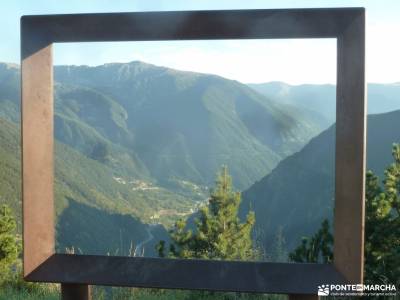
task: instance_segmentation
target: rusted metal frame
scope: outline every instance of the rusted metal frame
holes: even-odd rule
[[[320,284],[343,281],[343,277],[353,283],[360,283],[362,279],[363,224],[364,220],[363,199],[365,161],[365,109],[364,54],[364,9],[348,8],[344,9],[310,9],[176,12],[26,16],[21,18],[22,100],[22,137],[24,235],[24,277],[29,281],[63,282],[63,295],[73,294],[90,297],[84,284],[109,284],[113,285],[246,291],[292,294],[291,298],[315,298],[316,286],[315,273]],[[53,152],[53,108],[51,43],[56,42],[154,40],[252,39],[258,38],[338,38],[337,129],[336,160],[335,256],[334,265],[322,265],[272,264],[262,263],[170,260],[145,258],[112,258],[88,256],[70,256],[54,254]],[[112,272],[118,260],[121,274],[143,275],[138,279],[128,280]],[[226,279],[233,282],[246,278],[245,285],[236,284],[232,287]],[[207,282],[207,277],[212,278],[213,274],[219,274],[213,283]],[[167,264],[174,275],[163,273]],[[192,280],[195,274],[206,276]],[[80,267],[81,263],[89,262],[86,268]],[[211,268],[198,273],[205,266]],[[95,270],[104,276],[99,278]],[[64,264],[71,259],[74,263]],[[165,274],[161,278],[156,274]],[[337,274],[336,268],[343,276]]]
[[[360,12],[338,37],[337,42],[337,92],[336,135],[336,165],[334,227],[334,265],[346,278],[350,283],[363,283],[364,249],[364,214],[365,192],[366,128],[366,104],[365,61],[365,14]]]
[[[281,9],[257,10],[207,11],[168,12],[124,13],[79,14],[69,15],[52,15],[26,16],[22,17],[23,26],[30,27],[32,31],[36,31],[40,34],[44,34],[51,42],[88,42],[111,41],[145,41],[178,40],[229,39],[269,39],[292,38],[335,38],[352,20],[354,14],[358,12],[359,8],[333,9]]]
[[[52,48],[50,44],[22,60],[21,84],[22,106],[21,104],[22,120],[22,182],[23,212],[23,267],[25,276],[33,271],[54,253],[54,228],[53,171],[53,81]]]
[[[30,281],[73,283],[120,286],[193,289],[206,290],[263,293],[316,293],[316,287],[327,282],[335,284],[343,284],[347,282],[341,274],[330,264],[286,263],[244,262],[203,260],[149,258],[139,257],[134,258],[102,256],[55,254],[33,272],[25,278]]]

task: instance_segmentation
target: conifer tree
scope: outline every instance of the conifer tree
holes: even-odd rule
[[[238,214],[239,207],[241,200],[241,193],[233,191],[232,180],[228,172],[227,167],[223,167],[217,177],[215,189],[211,193],[208,206],[201,208],[199,212],[199,216],[196,220],[194,230],[188,229],[188,225],[186,221],[182,220],[178,221],[171,232],[171,238],[172,242],[169,251],[169,256],[184,258],[217,259],[234,260],[254,259],[255,255],[251,235],[252,229],[255,222],[255,215],[251,211],[244,222],[239,219]],[[164,256],[165,243],[161,241],[158,246],[158,251],[160,256]]]
[[[369,171],[367,175],[366,206],[365,247],[365,277],[367,282],[372,283],[376,282],[396,284],[400,286],[400,145],[396,143],[393,147],[392,154],[394,161],[384,172],[383,189],[379,184],[379,178]]]
[[[289,254],[289,258],[293,261],[299,262],[324,263],[328,263],[332,261],[333,255],[332,253],[333,237],[330,231],[329,221],[325,219],[322,223],[321,227],[315,235],[310,238],[303,237],[301,245],[295,249],[292,253]]]
[[[379,183],[379,178],[372,171],[368,171],[366,175],[366,189],[365,193],[366,203],[365,234],[365,282],[372,284],[383,283],[400,285],[400,145],[394,143],[392,153],[394,161],[384,172],[383,187]],[[326,257],[330,259],[333,255],[331,250],[332,246],[333,237],[329,230],[329,225],[325,219],[321,228],[313,237],[303,239],[302,244],[291,253],[290,257],[293,261],[300,262],[317,262],[322,257]]]
[[[18,276],[16,269],[18,261],[18,257],[20,253],[21,249],[21,244],[19,239],[15,232],[16,226],[16,222],[11,210],[8,206],[4,205],[0,209],[0,286],[10,280],[14,277]]]
[[[103,163],[107,162],[109,160],[109,156],[110,152],[109,145],[104,142],[100,141],[102,142],[97,142],[94,146],[92,150],[91,157],[93,159]]]

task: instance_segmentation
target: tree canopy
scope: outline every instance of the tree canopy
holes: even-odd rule
[[[0,209],[0,286],[8,281],[13,277],[17,276],[17,272],[16,270],[18,262],[18,258],[21,251],[21,247],[20,238],[16,234],[16,222],[11,210],[7,205],[3,205]]]
[[[394,144],[392,149],[393,163],[384,171],[384,179],[380,185],[379,178],[372,171],[368,171],[366,175],[366,189],[365,193],[366,203],[365,234],[365,283],[376,284],[374,283],[400,284],[400,144]],[[329,224],[326,219],[319,230],[314,236],[303,239],[302,244],[298,247],[290,254],[290,258],[294,261],[299,262],[329,262],[333,256],[332,250],[333,240],[333,236],[329,230]]]
[[[212,191],[209,200],[208,206],[202,207],[199,211],[199,215],[192,226],[195,229],[190,229],[191,225],[185,220],[177,221],[170,235],[172,241],[169,248],[168,256],[172,257],[187,258],[212,259],[237,260],[251,259],[255,257],[255,252],[252,241],[251,234],[255,221],[254,213],[250,212],[247,216],[245,221],[242,223],[238,216],[238,212],[241,199],[241,194],[233,189],[231,176],[229,175],[227,167],[223,167],[217,176],[216,185]],[[165,256],[165,242],[161,241],[158,246],[159,256]]]

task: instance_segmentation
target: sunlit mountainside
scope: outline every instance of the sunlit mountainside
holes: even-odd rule
[[[177,219],[191,216],[206,203],[218,169],[223,165],[227,165],[238,190],[244,191],[243,212],[250,207],[256,211],[256,228],[264,232],[266,245],[274,235],[279,223],[287,224],[283,231],[295,246],[300,235],[309,233],[318,226],[322,218],[332,214],[332,185],[334,150],[332,101],[334,86],[313,86],[295,87],[273,83],[255,87],[213,75],[179,71],[135,61],[130,63],[113,63],[95,67],[81,66],[58,66],[54,67],[55,83],[55,185],[57,224],[57,246],[60,251],[73,247],[84,253],[129,254],[132,250],[145,251],[145,255],[154,255],[154,244],[161,239],[167,239],[167,229]],[[0,203],[10,203],[20,219],[20,171],[19,150],[20,98],[19,85],[20,71],[18,65],[0,64]],[[397,135],[384,137],[378,133],[370,135],[369,165],[381,171],[389,159],[391,143],[400,139]],[[399,108],[400,90],[392,85],[372,85],[370,89],[370,107],[381,107],[384,111]],[[370,130],[399,126],[400,116],[396,113],[371,116]],[[297,216],[312,205],[314,208],[304,222]],[[379,145],[372,141],[384,138]]]
[[[267,248],[272,247],[271,242],[280,230],[284,235],[290,250],[300,244],[302,236],[309,236],[313,234],[325,218],[332,220],[334,209],[335,177],[335,127],[334,125],[311,140],[303,149],[281,161],[274,170],[243,193],[242,215],[250,209],[255,211],[258,229],[263,233],[263,241]],[[393,128],[400,128],[400,109],[392,112],[368,116],[367,155],[367,169],[382,177],[384,169],[392,163],[391,149],[393,143],[400,143],[400,131]]]

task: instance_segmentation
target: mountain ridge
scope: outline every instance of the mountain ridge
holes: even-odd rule
[[[209,185],[213,183],[215,173],[222,164],[233,164],[232,169],[238,187],[245,188],[253,181],[271,170],[281,158],[300,149],[306,142],[320,130],[316,121],[306,121],[301,112],[293,113],[293,109],[281,106],[260,95],[241,83],[218,76],[175,70],[135,61],[129,64],[115,63],[95,67],[81,66],[54,66],[55,82],[56,137],[71,145],[73,141],[62,136],[63,130],[69,134],[77,132],[77,128],[81,121],[92,128],[97,135],[125,148],[137,165],[146,166],[143,170],[163,184],[173,177],[183,178],[190,173],[195,175],[191,178],[196,184]],[[245,151],[257,158],[259,167],[251,168],[252,162],[240,153]],[[204,156],[198,152],[200,137],[203,152],[211,159],[208,165],[203,164]],[[102,117],[101,124],[91,121],[96,111]],[[177,157],[186,157],[185,161],[174,161],[171,151],[178,153]],[[234,141],[238,131],[243,138]],[[79,121],[74,123],[75,129],[70,127],[72,120]],[[18,111],[18,102],[14,108],[6,109]],[[266,129],[260,131],[258,124],[263,125]],[[199,136],[199,141],[195,141],[191,136]],[[150,141],[148,136],[154,136],[154,141]],[[237,147],[237,152],[229,152]],[[252,114],[258,117],[253,121]],[[78,130],[82,133],[88,130]]]
[[[252,88],[266,96],[281,102],[303,108],[310,109],[317,111],[328,120],[327,127],[335,122],[336,114],[336,85],[332,84],[306,84],[292,85],[281,82],[266,82],[268,83],[247,84]],[[378,83],[367,83],[368,114],[373,114],[389,112],[400,108],[400,85],[393,83],[380,84]]]
[[[216,172],[223,164],[227,164],[233,176],[235,187],[244,190],[242,213],[252,207],[257,210],[257,226],[266,232],[264,242],[273,238],[277,228],[271,225],[287,220],[282,232],[291,240],[290,247],[297,243],[300,235],[314,232],[322,217],[330,216],[332,208],[332,173],[334,141],[333,126],[320,133],[327,124],[325,118],[318,112],[291,102],[283,103],[264,96],[242,83],[219,76],[172,70],[135,62],[130,67],[122,63],[96,67],[55,67],[55,85],[56,197],[57,216],[69,222],[81,223],[79,208],[91,214],[101,216],[108,225],[111,220],[122,221],[117,215],[129,214],[134,221],[127,221],[133,233],[143,223],[162,223],[170,226],[176,218],[192,214],[201,203],[205,203]],[[15,208],[19,207],[20,191],[16,189],[20,165],[15,156],[18,152],[19,92],[19,68],[0,65],[0,121],[6,119],[0,135],[11,148],[0,147],[5,157],[3,167],[7,175],[0,190],[5,198],[0,202],[12,202]],[[397,122],[398,113],[370,116],[369,136],[382,145],[395,141],[398,137],[379,134],[379,130],[400,127]],[[369,151],[369,166],[379,171],[390,159],[390,150],[383,156],[384,148],[368,145],[380,151]],[[317,182],[321,196],[317,199],[309,182]],[[303,208],[301,199],[314,204],[319,210]],[[304,191],[307,197],[299,198],[297,203],[286,202]],[[65,234],[65,242],[60,248],[72,246],[71,237]],[[386,94],[388,99],[394,99],[397,89]],[[305,225],[296,216],[300,214],[306,216]],[[317,101],[323,94],[317,94],[310,100]],[[277,91],[286,86],[277,82]],[[95,224],[87,223],[88,228],[95,230]],[[377,97],[385,93],[377,89]],[[83,234],[76,243],[83,243]],[[109,232],[118,232],[116,227]]]
[[[332,126],[314,138],[300,151],[282,160],[274,170],[242,193],[243,200],[241,208],[241,216],[244,217],[250,208],[256,212],[256,227],[264,234],[263,242],[269,250],[276,234],[281,228],[290,251],[301,243],[301,236],[310,236],[317,231],[323,219],[327,218],[332,221],[334,205],[335,176],[334,172],[335,156],[335,125]],[[400,127],[400,109],[388,113],[368,115],[367,150],[367,169],[371,169],[382,178],[384,169],[392,162],[391,153],[391,144],[400,142],[400,132],[392,129]]]

